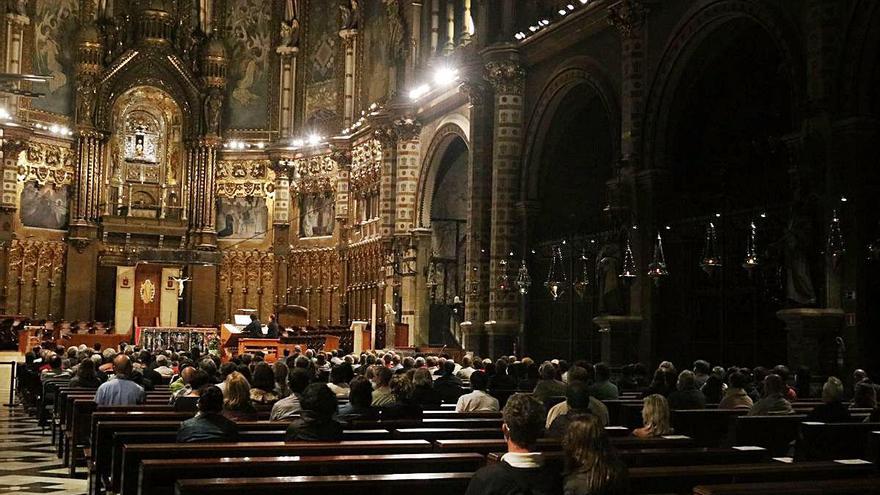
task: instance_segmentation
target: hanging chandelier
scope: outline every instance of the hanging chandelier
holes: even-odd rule
[[[831,224],[830,222],[826,246],[826,251],[835,261],[844,254],[846,250],[840,224],[840,220],[838,214],[837,209],[834,209],[832,215]]]
[[[548,272],[548,277],[545,286],[548,290],[553,300],[556,301],[564,293],[567,283],[562,265],[562,259],[561,248],[555,245],[552,249],[552,256],[550,268]]]
[[[760,264],[760,259],[757,250],[757,229],[754,220],[750,222],[749,232],[747,240],[746,253],[742,266],[743,268],[747,270],[750,276],[753,272]]]
[[[621,272],[619,276],[620,281],[626,286],[630,285],[637,277],[636,268],[633,254],[629,237],[629,233],[627,236],[625,246],[624,255]]]
[[[717,233],[713,222],[709,221],[705,234],[705,241],[703,255],[700,262],[700,266],[707,274],[712,275],[718,269],[722,268],[723,264],[717,243]]]
[[[647,274],[654,282],[658,286],[661,279],[669,275],[664,253],[661,234],[658,231],[655,243],[652,261],[649,265]]]
[[[574,288],[579,297],[586,298],[589,294],[590,288],[591,286],[586,252],[583,248],[580,258],[581,262],[581,271],[580,278],[574,283]]]
[[[520,268],[519,268],[517,277],[515,282],[520,294],[524,296],[528,294],[530,287],[532,283],[531,278],[526,265],[525,259],[522,259]]]
[[[508,271],[508,261],[505,257],[499,261],[499,269],[500,273],[498,278],[498,282],[497,286],[500,291],[505,292],[511,289],[510,283],[510,279]]]

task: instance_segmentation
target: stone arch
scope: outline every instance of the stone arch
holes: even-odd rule
[[[558,67],[543,89],[531,114],[527,127],[523,166],[521,172],[521,198],[527,200],[537,196],[540,161],[548,131],[560,104],[570,91],[584,84],[590,89],[593,97],[599,98],[611,123],[612,156],[619,156],[620,116],[618,98],[603,68],[596,62],[588,57],[580,56],[563,61]]]
[[[879,70],[880,61],[880,2],[869,0],[858,0],[851,8],[840,53],[842,61],[837,87],[841,110],[852,115],[868,114],[875,108],[880,108],[880,102],[875,101],[874,72]]]
[[[433,135],[424,158],[422,170],[419,175],[419,180],[417,196],[418,200],[417,223],[418,227],[429,227],[430,219],[437,178],[441,168],[440,163],[449,147],[456,139],[460,139],[469,150],[470,144],[467,134],[459,122],[449,122],[441,125]]]
[[[751,0],[721,0],[693,8],[673,32],[659,63],[646,97],[643,148],[644,168],[661,168],[666,166],[666,140],[663,134],[672,112],[673,96],[680,83],[683,74],[690,64],[694,53],[708,37],[732,20],[746,19],[762,27],[772,39],[787,67],[792,85],[792,107],[794,116],[804,99],[804,63],[795,31],[795,22],[763,3]]]
[[[182,111],[184,138],[192,138],[199,135],[202,127],[201,92],[190,74],[167,59],[146,52],[136,54],[129,59],[123,59],[115,69],[111,69],[106,77],[100,81],[97,93],[96,122],[97,128],[108,130],[112,123],[112,111],[117,99],[134,87],[143,86],[155,87],[171,95]]]

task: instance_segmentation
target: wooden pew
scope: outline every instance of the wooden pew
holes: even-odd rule
[[[763,462],[769,460],[768,453],[766,449],[754,450],[740,450],[728,448],[685,447],[670,449],[636,449],[618,450],[617,453],[621,460],[629,467],[658,466],[679,466],[717,464],[742,464]],[[563,467],[563,452],[556,451],[544,453],[548,464],[557,466],[561,471]],[[500,462],[503,453],[491,453],[486,458],[488,463]]]
[[[733,445],[751,445],[760,446],[768,449],[772,456],[786,456],[790,447],[790,443],[797,439],[801,422],[807,417],[803,415],[777,415],[773,416],[736,416],[733,437]]]
[[[802,422],[800,425],[801,437],[795,445],[795,460],[825,460],[859,458],[868,458],[868,440],[872,431],[880,429],[880,423],[863,423],[859,422],[847,423],[828,423]]]
[[[473,472],[483,464],[484,459],[482,455],[465,453],[455,454],[421,454],[310,456],[289,456],[242,458],[217,457],[213,458],[176,460],[172,461],[157,459],[146,460],[141,463],[138,495],[167,495],[173,493],[174,485],[177,480],[211,478],[221,473],[227,478],[264,477],[271,476],[361,474],[387,474],[403,472]]]
[[[503,438],[502,430],[499,428],[405,428],[391,431],[396,439],[422,439],[429,440],[452,439],[480,439]]]
[[[505,451],[507,447],[506,442],[502,439],[463,439],[459,440],[434,440],[434,449],[438,452],[475,452],[487,455],[493,452]],[[689,438],[651,438],[645,439],[633,437],[611,437],[611,444],[620,450],[629,449],[668,448],[691,447],[695,446],[693,440]],[[560,440],[544,438],[538,440],[538,451],[557,451],[561,449]]]
[[[699,465],[663,467],[637,467],[629,470],[630,493],[637,494],[664,492],[689,493],[696,485],[781,481],[791,481],[851,478],[875,474],[876,467],[872,463],[861,465],[847,465],[829,461],[786,463],[777,462],[748,464]]]
[[[880,463],[880,431],[871,431],[868,442],[869,447],[868,454],[868,460],[876,463]]]
[[[164,459],[169,460],[214,457],[220,452],[229,457],[303,455],[361,455],[384,454],[427,453],[431,452],[431,443],[423,440],[388,440],[384,441],[316,442],[256,442],[180,444],[176,443],[155,443],[140,445],[125,445],[123,448],[121,472],[121,495],[128,495],[136,493],[138,476],[140,463],[147,459]]]
[[[672,410],[672,425],[676,433],[691,436],[697,444],[704,446],[719,446],[726,442],[729,433],[736,418],[747,414],[749,410],[741,409],[701,409],[697,410]]]
[[[858,479],[822,480],[731,484],[701,485],[694,487],[693,495],[776,495],[780,494],[793,495],[876,495],[880,494],[880,478],[860,478]]]
[[[268,493],[288,493],[294,490],[298,493],[308,490],[318,493],[330,491],[335,495],[362,495],[366,493],[373,495],[396,495],[409,492],[424,495],[444,495],[464,493],[473,473],[443,472],[445,473],[418,473],[367,475],[299,476],[237,479],[219,478],[200,480],[179,480],[175,487],[175,494],[182,495],[229,494],[244,495],[264,495]]]
[[[478,418],[459,418],[425,419],[421,420],[415,419],[385,420],[359,420],[351,421],[347,426],[348,429],[368,429],[385,428],[390,429],[413,428],[495,428],[500,429],[502,422],[501,418]]]

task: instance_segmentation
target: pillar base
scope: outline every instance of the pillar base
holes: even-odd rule
[[[217,234],[213,231],[198,231],[191,234],[192,243],[195,248],[201,250],[213,250],[217,248]]]
[[[494,359],[503,356],[514,354],[519,330],[519,323],[514,321],[489,321],[484,323],[485,333],[485,345],[480,348],[487,357]]]
[[[642,327],[642,317],[636,316],[624,316],[604,315],[593,318],[593,323],[597,325],[600,337],[601,361],[612,366],[620,366],[639,361],[639,352],[640,335]]]
[[[823,374],[832,374],[837,373],[837,346],[834,340],[840,336],[844,321],[844,312],[840,309],[812,308],[794,308],[777,311],[776,316],[785,323],[787,331],[787,361],[793,370],[803,365],[816,372]]]

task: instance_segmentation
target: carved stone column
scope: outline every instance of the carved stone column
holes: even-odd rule
[[[294,136],[296,103],[296,86],[298,47],[282,46],[275,49],[279,56],[280,84],[279,100],[280,98],[279,126],[280,136],[284,138],[291,138]]]
[[[491,235],[489,270],[489,321],[494,323],[487,329],[488,353],[493,356],[511,352],[519,321],[519,312],[515,291],[499,289],[497,281],[509,266],[505,262],[516,245],[518,225],[516,211],[520,188],[520,168],[522,156],[523,94],[525,72],[518,62],[518,55],[514,52],[506,52],[506,57],[490,61],[486,65],[486,78],[492,85],[495,91],[493,116],[494,132],[492,151],[492,180]]]
[[[468,179],[469,205],[468,212],[466,252],[467,266],[465,289],[465,313],[462,328],[466,350],[482,351],[479,346],[484,330],[483,325],[489,318],[489,257],[488,248],[491,236],[491,218],[489,213],[491,202],[491,172],[492,158],[491,147],[493,127],[492,104],[490,91],[483,82],[482,73],[461,85],[459,89],[467,95],[470,109],[470,138]]]
[[[199,249],[216,249],[215,205],[216,189],[216,176],[215,178],[217,150],[220,145],[220,140],[214,137],[192,140],[187,148],[187,173],[190,179],[189,200],[190,237],[193,246]]]
[[[348,128],[355,121],[355,79],[357,55],[357,29],[344,29],[338,33],[343,40],[344,54],[343,107],[343,127]]]
[[[395,235],[408,234],[416,225],[416,192],[418,184],[420,145],[419,135],[421,128],[421,123],[411,118],[405,117],[393,121],[394,131],[397,138],[396,143],[396,165],[395,184],[396,188],[395,201]]]
[[[22,43],[25,26],[29,25],[30,20],[27,16],[20,13],[12,12],[6,13],[6,43],[5,66],[5,72],[12,74],[17,74],[21,73]],[[19,97],[15,96],[8,96],[6,108],[11,116],[17,116]],[[18,83],[12,83],[17,87]]]

